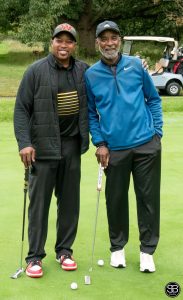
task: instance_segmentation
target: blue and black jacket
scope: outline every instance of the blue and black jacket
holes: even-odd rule
[[[162,127],[163,123],[162,118],[162,111],[161,100],[148,73],[142,66],[141,60],[137,58],[128,56],[121,56],[121,59],[119,60],[115,69],[111,66],[107,65],[101,60],[89,68],[85,74],[88,98],[89,118],[89,126],[93,144],[96,145],[105,142],[110,150],[119,150],[131,148],[145,143],[151,140],[156,133],[159,137],[162,137]]]

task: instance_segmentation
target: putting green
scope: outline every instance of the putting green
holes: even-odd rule
[[[183,221],[182,213],[183,209],[182,187],[183,169],[183,113],[164,113],[164,136],[163,141],[161,207],[161,237],[157,251],[154,256],[157,270],[154,274],[143,274],[139,272],[139,246],[134,192],[131,185],[130,192],[130,238],[126,250],[127,269],[115,269],[109,266],[110,253],[106,217],[104,187],[101,193],[94,258],[94,266],[91,275],[91,285],[84,285],[84,276],[88,275],[91,259],[92,241],[97,192],[96,189],[98,168],[94,154],[95,150],[92,146],[89,152],[82,158],[81,204],[80,218],[77,238],[73,247],[74,255],[79,267],[76,272],[66,272],[61,269],[56,261],[54,253],[56,202],[53,196],[50,210],[48,238],[46,245],[47,257],[43,260],[44,277],[40,279],[27,278],[24,273],[19,279],[13,280],[8,277],[19,268],[23,201],[23,182],[24,170],[19,158],[16,142],[14,138],[12,123],[0,123],[1,152],[0,161],[0,265],[0,300],[30,300],[34,299],[45,300],[104,300],[159,300],[168,299],[164,291],[165,284],[172,281],[180,284],[182,291],[177,299],[183,299],[183,241],[182,235]],[[73,290],[69,287],[73,281],[78,284],[78,290]],[[105,263],[103,267],[97,265],[98,259],[103,259]],[[27,234],[25,234],[24,255],[27,251]]]

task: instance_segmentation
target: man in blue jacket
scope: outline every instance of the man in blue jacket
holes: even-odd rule
[[[99,24],[96,31],[96,40],[102,59],[95,64],[86,71],[86,80],[88,97],[89,115],[89,125],[93,143],[97,148],[96,153],[97,159],[105,169],[106,179],[106,191],[105,189],[110,242],[111,244],[111,266],[116,267],[126,267],[125,253],[124,248],[128,241],[129,235],[129,226],[128,193],[131,173],[132,173],[137,204],[137,209],[140,245],[140,271],[145,272],[155,272],[155,266],[153,257],[159,238],[160,210],[160,186],[161,164],[162,112],[161,100],[148,73],[142,66],[141,62],[138,58],[127,56],[122,56],[119,52],[121,44],[120,31],[116,23],[110,21],[106,21]]]

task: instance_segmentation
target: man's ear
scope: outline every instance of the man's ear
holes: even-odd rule
[[[99,51],[99,45],[98,38],[96,38],[95,41],[95,47],[96,51]]]

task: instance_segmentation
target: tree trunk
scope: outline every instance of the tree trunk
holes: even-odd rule
[[[77,24],[79,25],[77,29],[78,30],[79,38],[79,51],[82,55],[87,56],[94,56],[96,55],[95,46],[95,27],[89,28],[89,26],[79,26],[82,24]]]
[[[50,41],[48,42],[44,42],[43,45],[43,50],[45,55],[47,55],[49,53],[49,49]]]
[[[85,0],[84,3],[85,3],[84,8],[84,13],[82,14],[80,19],[77,25],[77,29],[79,34],[79,48],[81,53],[85,55],[93,56],[96,54],[95,51],[95,24],[92,24],[93,15],[92,14],[92,0]]]

